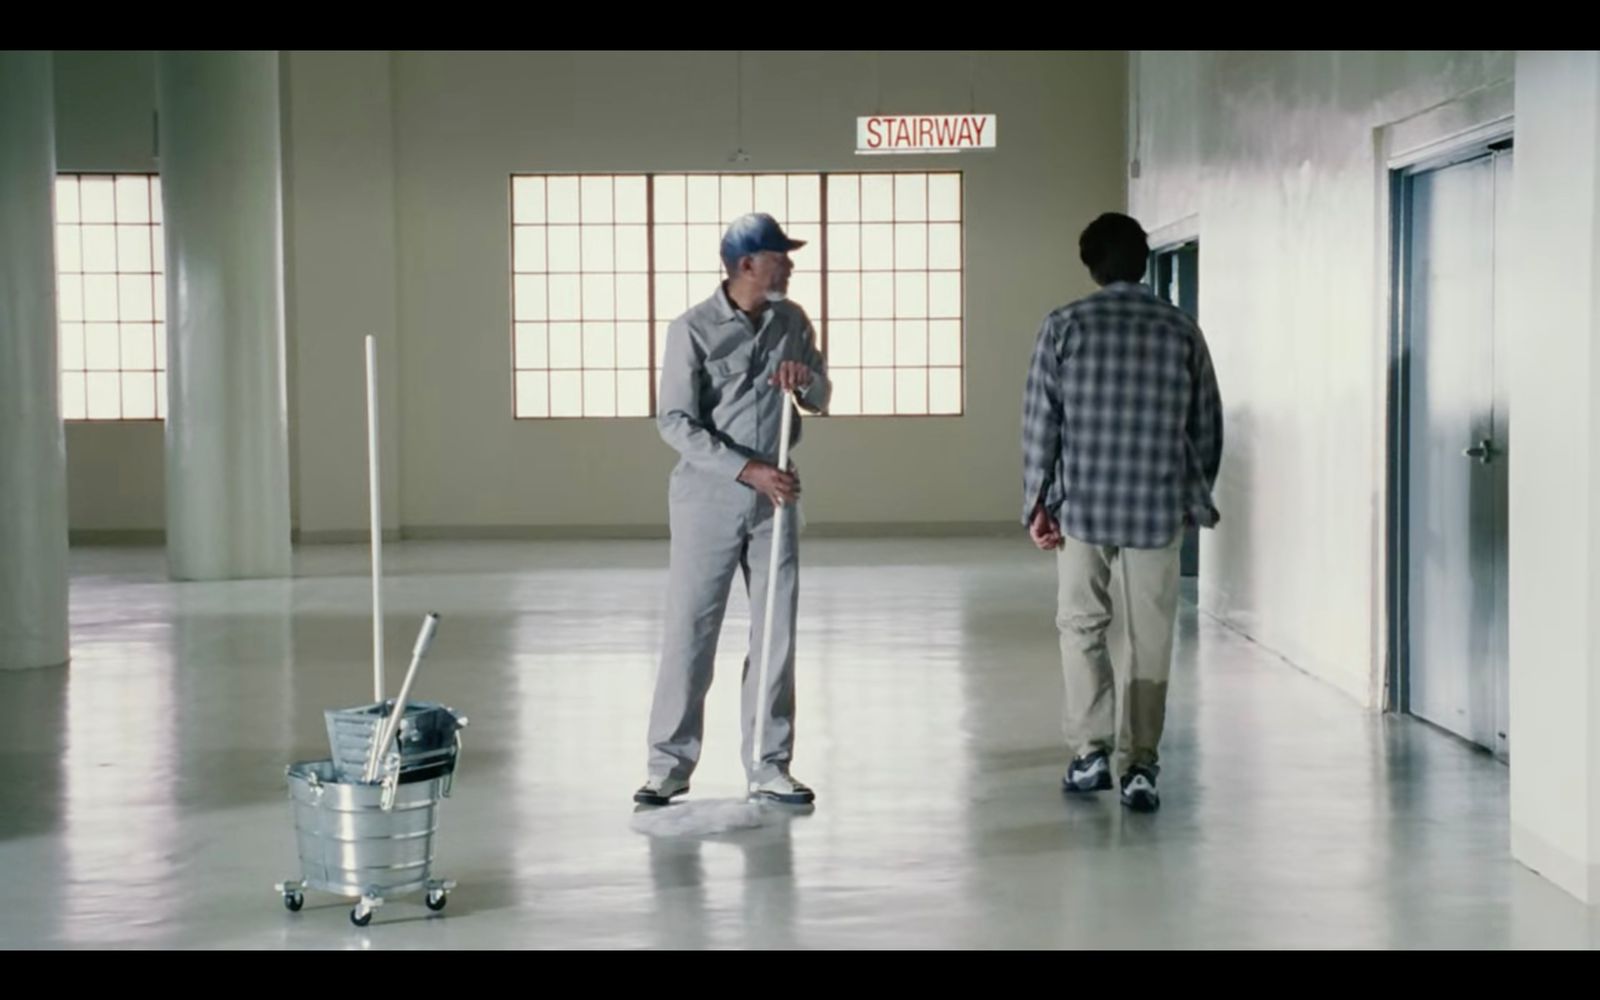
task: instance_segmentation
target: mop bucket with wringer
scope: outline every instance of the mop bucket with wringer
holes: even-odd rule
[[[455,760],[459,752],[461,730],[468,720],[447,706],[426,702],[411,702],[406,705],[397,736],[401,782],[412,782],[453,773]],[[346,709],[330,709],[324,713],[334,768],[341,781],[363,781],[373,742],[381,738],[381,727],[387,716],[393,713],[396,703],[393,699],[385,702]]]
[[[400,697],[392,702],[327,712],[332,754],[329,759],[297,762],[286,769],[302,877],[276,885],[288,910],[300,911],[307,889],[358,899],[350,920],[364,927],[387,898],[421,891],[430,910],[442,910],[455,883],[432,876],[439,801],[450,795],[461,745],[460,731],[468,721],[442,705],[406,703],[417,666],[431,643],[439,618],[431,613],[426,619]]]
[[[384,699],[381,581],[381,539],[378,488],[374,341],[367,337],[369,451],[371,479],[374,646],[374,704],[325,711],[330,757],[293,763],[286,770],[301,871],[300,878],[275,884],[286,908],[295,913],[303,907],[306,889],[357,899],[349,919],[364,927],[387,898],[423,891],[428,909],[443,910],[454,882],[434,877],[432,869],[439,802],[450,795],[467,719],[441,703],[408,700],[418,668],[432,644],[440,618],[432,612],[426,616],[398,697]]]

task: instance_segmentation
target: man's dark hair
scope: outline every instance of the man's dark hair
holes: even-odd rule
[[[1147,235],[1137,221],[1130,217],[1119,213],[1105,213],[1089,225],[1080,236],[1080,257],[1097,283],[1103,286],[1119,281],[1136,283],[1141,281],[1147,269],[1149,250]]]

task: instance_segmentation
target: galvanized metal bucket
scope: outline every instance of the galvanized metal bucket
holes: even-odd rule
[[[305,888],[359,899],[350,919],[359,926],[365,926],[387,897],[426,890],[429,909],[441,910],[454,883],[432,878],[438,802],[449,794],[450,774],[422,780],[367,784],[341,780],[332,760],[298,762],[286,769],[303,878],[277,886],[291,912],[302,908]]]

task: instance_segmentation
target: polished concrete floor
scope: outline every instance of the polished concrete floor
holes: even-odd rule
[[[781,824],[707,840],[659,840],[630,830],[666,580],[664,543],[405,543],[388,548],[387,633],[394,687],[424,610],[445,615],[417,694],[451,703],[471,718],[454,796],[442,804],[435,873],[461,883],[441,915],[414,898],[391,901],[365,930],[350,926],[347,901],[313,895],[299,914],[285,912],[272,883],[298,875],[283,765],[326,753],[321,710],[365,702],[370,694],[370,623],[363,547],[302,548],[294,581],[172,585],[158,549],[75,551],[71,669],[0,674],[0,871],[6,881],[0,947],[283,948],[1550,948],[1600,945],[1600,917],[1509,860],[1506,768],[1420,723],[1377,717],[1187,606],[1182,610],[1159,815],[1126,816],[1113,798],[1062,800],[1052,562],[1018,540],[807,541],[802,603],[799,743],[794,773],[819,791],[816,811]],[[731,797],[739,792],[735,679],[748,610],[741,594],[731,603],[695,798]]]

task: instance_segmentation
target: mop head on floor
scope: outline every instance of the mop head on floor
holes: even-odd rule
[[[772,811],[764,808],[761,803],[740,799],[683,801],[669,806],[645,810],[635,814],[630,825],[634,831],[656,837],[705,837],[764,826]]]

